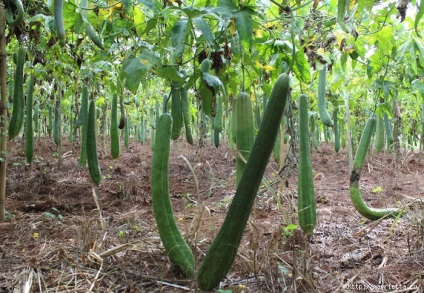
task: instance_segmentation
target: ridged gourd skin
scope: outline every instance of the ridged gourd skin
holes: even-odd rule
[[[100,37],[96,32],[87,18],[88,18],[88,12],[89,10],[88,5],[88,1],[86,0],[81,0],[80,3],[80,7],[81,15],[83,19],[86,33],[87,35],[95,45],[99,48],[103,50],[104,49],[104,45],[103,41]]]
[[[202,61],[200,65],[200,69],[202,76],[201,80],[202,80],[199,90],[199,92],[201,99],[201,104],[202,110],[204,114],[210,117],[214,117],[216,114],[215,115],[215,110],[213,106],[214,102],[213,102],[215,98],[216,100],[214,89],[208,86],[206,82],[203,79],[203,75],[209,73],[211,67],[211,63],[209,59],[207,59],[207,58]]]
[[[209,73],[209,72],[211,68],[211,63],[209,59],[207,58],[206,58],[201,62],[200,67],[201,74],[202,73]]]
[[[38,120],[39,114],[39,105],[41,105],[37,102],[34,107],[33,120],[34,120],[33,122],[34,128],[34,132],[39,133],[39,118]]]
[[[166,251],[171,262],[179,268],[186,276],[191,277],[195,276],[195,259],[189,247],[182,236],[175,219],[169,192],[169,156],[171,139],[172,119],[171,114],[165,113],[159,117],[156,126],[155,143],[152,164],[151,177],[152,206],[160,237]]]
[[[47,131],[49,136],[51,136],[53,128],[53,108],[52,106],[48,106],[48,120]]]
[[[333,111],[334,135],[334,147],[336,152],[338,153],[340,149],[340,141],[341,143],[340,135],[340,131],[338,121],[338,110],[336,107]]]
[[[217,149],[218,148],[220,144],[220,140],[219,136],[220,132],[218,130],[214,129],[213,132],[214,136],[213,143],[214,141],[214,145]]]
[[[333,122],[331,118],[327,109],[326,96],[326,85],[327,67],[325,64],[324,67],[319,71],[318,84],[318,97],[317,95],[318,103],[317,101],[319,115],[321,120],[323,124],[329,126],[333,126]]]
[[[87,129],[88,111],[89,103],[88,99],[89,91],[88,93],[88,88],[85,84],[82,89],[81,102],[80,111],[78,119],[79,120],[81,121],[81,139],[80,158],[79,162],[81,168],[85,168],[87,164]]]
[[[64,46],[66,42],[65,28],[64,23],[63,12],[64,0],[54,0],[54,17],[56,29],[59,41],[60,46]]]
[[[23,88],[24,76],[24,68],[26,57],[26,51],[25,47],[21,46],[18,50],[17,57],[14,80],[13,101],[13,110],[8,129],[8,139],[11,140],[17,136],[20,132],[24,123],[24,111],[25,105]]]
[[[32,163],[33,157],[34,136],[33,117],[33,100],[34,82],[33,78],[29,78],[27,84],[27,95],[25,123],[25,154],[27,163]]]
[[[182,106],[182,112],[184,125],[185,129],[185,133],[186,139],[189,144],[193,144],[194,143],[191,129],[191,119],[189,103],[187,87],[184,84],[180,89],[181,102]]]
[[[125,119],[124,136],[124,144],[125,148],[127,148],[129,147],[130,135],[130,126],[129,119],[127,118]]]
[[[361,170],[364,164],[365,159],[374,129],[376,122],[375,118],[370,117],[367,122],[364,130],[361,137],[355,157],[353,165],[353,169],[350,176],[350,197],[353,204],[355,208],[361,215],[370,220],[376,220],[386,216],[397,217],[403,213],[403,209],[393,208],[372,208],[367,206],[362,197],[360,192],[359,185],[360,176]]]
[[[393,137],[393,133],[390,120],[389,119],[387,113],[382,114],[384,115],[385,132],[386,132],[388,148],[389,147],[393,144],[394,139]],[[424,130],[424,123],[423,125],[423,130]],[[422,130],[422,134],[424,134],[424,131],[423,132]],[[422,112],[423,114],[424,116],[424,112]],[[424,106],[423,109],[424,111]],[[424,119],[423,120],[424,122]]]
[[[53,134],[54,142],[58,147],[61,139],[61,123],[60,125],[61,114],[60,110],[61,106],[61,100],[60,94],[56,99],[54,111],[54,117]]]
[[[247,161],[250,155],[251,150],[254,142],[254,120],[253,115],[252,106],[249,94],[245,92],[240,92],[236,98],[237,102],[236,103],[235,113],[236,117],[236,146],[237,151],[236,162],[236,186],[238,186],[242,176]]]
[[[313,174],[310,156],[310,139],[309,130],[308,107],[307,95],[301,94],[298,107],[299,115],[299,154],[298,177],[298,213],[299,225],[306,234],[311,235],[316,225],[316,203],[313,178]]]
[[[85,25],[85,30],[87,34],[87,35],[90,39],[99,49],[104,50],[104,43],[103,41],[94,29],[91,24],[87,21],[87,22]]]
[[[171,88],[171,115],[173,120],[172,129],[172,134],[171,136],[172,140],[177,140],[180,136],[183,123],[183,118],[182,103],[180,94],[180,90],[177,84],[173,84]]]
[[[216,107],[216,114],[214,118],[213,116],[213,128],[219,132],[222,132],[223,128],[223,106],[222,95],[220,94],[219,93],[216,97],[216,104],[215,109]]]
[[[111,151],[111,155],[113,159],[117,159],[119,157],[120,151],[119,131],[118,126],[118,98],[116,93],[112,96],[111,113],[110,134],[111,146],[110,144]]]
[[[96,123],[96,108],[94,100],[91,100],[89,106],[87,124],[87,159],[89,172],[91,180],[97,185],[101,183],[102,175],[101,170],[99,165],[97,149],[96,128],[97,128]]]
[[[15,19],[11,8],[9,7],[7,7],[6,12],[6,20],[7,24],[11,26],[15,26],[19,25],[22,21],[24,17],[24,8],[22,3],[21,0],[13,0],[9,2],[11,2],[16,6],[17,15]]]
[[[376,122],[375,141],[375,148],[378,154],[379,153],[384,149],[385,144],[384,125],[384,119],[382,115],[377,115],[376,118]]]
[[[222,280],[227,274],[237,254],[237,251],[241,241],[243,233],[250,215],[254,201],[275,142],[278,130],[288,98],[289,88],[289,76],[286,74],[282,74],[278,78],[273,87],[267,107],[264,113],[262,122],[256,138],[248,161],[231,205],[224,221],[218,233],[206,254],[199,268],[197,275],[197,282],[200,289],[206,291],[210,291],[217,287]]]

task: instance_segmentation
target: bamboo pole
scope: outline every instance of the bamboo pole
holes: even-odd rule
[[[5,221],[6,176],[6,170],[7,138],[7,83],[6,79],[7,75],[6,70],[6,50],[5,27],[6,22],[5,19],[5,7],[2,1],[0,4],[0,94],[1,98],[0,113],[0,223]]]

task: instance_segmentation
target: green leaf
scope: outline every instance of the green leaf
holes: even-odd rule
[[[148,20],[144,29],[143,34],[145,34],[149,33],[152,29],[156,28],[158,22],[157,18],[152,19]]]
[[[180,84],[184,83],[185,80],[184,75],[183,75],[173,66],[166,66],[168,67],[163,66],[158,68],[157,67],[156,74],[160,77],[161,77],[165,79],[169,79],[169,80],[178,82]]]
[[[415,31],[418,37],[422,37],[421,36],[417,28],[420,20],[424,14],[424,1],[420,1],[419,7],[418,8],[418,12],[417,12],[414,24]]]
[[[345,71],[346,73],[346,66],[348,54],[344,53],[346,54],[342,54],[340,59],[341,63],[341,67],[344,73]]]
[[[359,18],[364,10],[364,9],[369,10],[373,7],[374,1],[375,0],[358,0],[356,15]]]
[[[212,91],[213,90],[209,88],[204,84],[202,83],[199,89],[199,91],[201,99],[202,107],[202,111],[208,116],[212,116],[212,104],[213,96],[216,94]]]
[[[205,9],[201,9],[193,7],[185,7],[180,10],[182,11],[190,18],[196,18],[204,15],[208,13],[209,12]]]
[[[422,80],[418,79],[414,80],[413,80],[411,84],[414,89],[417,89],[421,97],[424,98],[424,82]]]
[[[416,49],[419,53],[418,55],[421,65],[424,65],[424,47],[421,43],[417,38],[413,37],[414,44]]]
[[[310,69],[308,61],[305,56],[303,50],[300,50],[296,52],[296,58],[293,70],[296,76],[299,80],[300,81],[304,83],[310,83],[311,79]]]
[[[77,25],[81,25],[82,20],[79,13],[75,13],[75,4],[67,1],[65,1],[64,4],[63,9],[63,13],[65,28],[67,30]]]
[[[228,17],[228,14],[233,15],[234,12],[238,10],[238,6],[236,4],[233,0],[218,0],[218,6],[213,10],[217,13],[223,15],[227,15]]]
[[[126,10],[128,11],[132,9],[132,5],[133,1],[129,0],[122,0],[122,4],[124,5],[125,9]]]
[[[215,92],[216,93],[219,89],[219,87],[221,87],[224,93],[224,95],[226,95],[225,91],[225,87],[221,80],[216,76],[212,75],[208,73],[202,73],[202,78],[209,86],[214,88]]]
[[[160,2],[151,0],[138,0],[138,4],[139,3],[156,12],[161,12],[162,10],[162,8]]]
[[[138,57],[131,56],[124,61],[122,71],[121,73],[125,79],[125,85],[131,92],[136,93],[142,78],[150,69],[158,63],[160,59],[152,52],[144,49]]]
[[[175,48],[174,55],[177,59],[179,57],[184,53],[186,34],[187,36],[188,21],[187,19],[175,22],[172,31],[171,41],[171,45]]]
[[[207,43],[212,46],[214,42],[215,38],[210,28],[208,23],[201,17],[197,17],[193,19],[193,22],[197,29],[201,32],[202,36],[203,37],[204,37]]]
[[[348,6],[347,0],[338,0],[337,9],[337,20],[339,24],[339,25],[345,32],[349,32],[349,28],[346,25],[344,19],[346,8],[346,6]]]
[[[144,28],[144,24],[146,23],[145,16],[143,12],[139,6],[135,6],[134,9],[133,18],[135,26],[136,29],[138,34],[142,34],[145,29]]]
[[[243,8],[243,9],[236,13],[235,16],[235,24],[237,32],[238,32],[241,43],[245,46],[245,50],[250,48],[252,44],[253,32],[253,21],[251,16],[255,12],[249,8]]]

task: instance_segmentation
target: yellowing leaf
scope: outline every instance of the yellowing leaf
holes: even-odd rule
[[[233,35],[234,36],[236,31],[235,20],[234,16],[233,18],[231,18],[230,26],[229,28],[231,35]]]
[[[382,187],[379,186],[375,188],[372,190],[372,193],[378,193],[384,191]]]
[[[255,96],[253,90],[252,92],[251,90],[250,95],[251,102],[254,102],[255,100]]]
[[[322,56],[326,53],[325,52],[324,48],[318,48],[316,52],[318,54]]]
[[[259,29],[257,30],[256,31],[256,35],[258,38],[262,38],[263,36],[263,31]]]
[[[33,233],[33,238],[36,239],[39,237],[39,234],[36,232]]]
[[[354,79],[353,77],[351,84],[354,85],[358,85],[360,81],[361,80],[357,77],[355,77]]]
[[[144,14],[140,7],[138,6],[134,6],[134,24],[137,26],[145,23],[145,19]]]
[[[263,65],[257,61],[256,60],[256,64],[258,67],[267,71],[272,71],[276,69],[273,66],[269,65]]]
[[[144,65],[149,65],[149,60],[145,59],[140,59],[140,63]]]
[[[347,34],[346,32],[341,30],[338,30],[334,32],[334,37],[335,35],[338,46],[341,46],[342,41],[347,38]]]

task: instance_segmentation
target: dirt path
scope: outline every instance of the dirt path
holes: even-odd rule
[[[19,141],[12,146],[9,160],[6,209],[13,217],[5,223],[0,223],[0,292],[11,292],[27,283],[33,292],[167,292],[192,292],[196,290],[194,281],[183,279],[169,263],[160,242],[152,213],[149,181],[152,152],[149,144],[131,143],[129,149],[123,149],[119,161],[112,161],[106,150],[99,153],[104,177],[101,186],[93,189],[86,170],[78,168],[79,151],[67,145],[62,167],[58,168],[53,142],[47,139],[37,144],[35,163],[31,166],[26,165],[24,155]],[[312,238],[306,240],[299,229],[291,229],[296,222],[296,173],[295,169],[278,187],[275,175],[278,170],[274,162],[270,163],[266,177],[273,185],[272,191],[263,186],[257,200],[235,263],[223,283],[221,292],[343,292],[424,292],[424,203],[416,200],[424,197],[424,163],[416,153],[404,153],[399,167],[393,163],[391,154],[371,155],[362,173],[361,193],[372,207],[398,206],[406,208],[407,212],[403,218],[369,222],[353,210],[348,191],[349,179],[347,155],[342,151],[337,155],[329,145],[321,145],[312,155],[318,210],[318,225]],[[234,193],[234,156],[227,146],[207,146],[201,150],[181,140],[173,143],[171,150],[170,177],[170,189],[177,219],[195,254],[199,263],[221,224]],[[281,189],[283,193],[278,200],[274,191]]]

